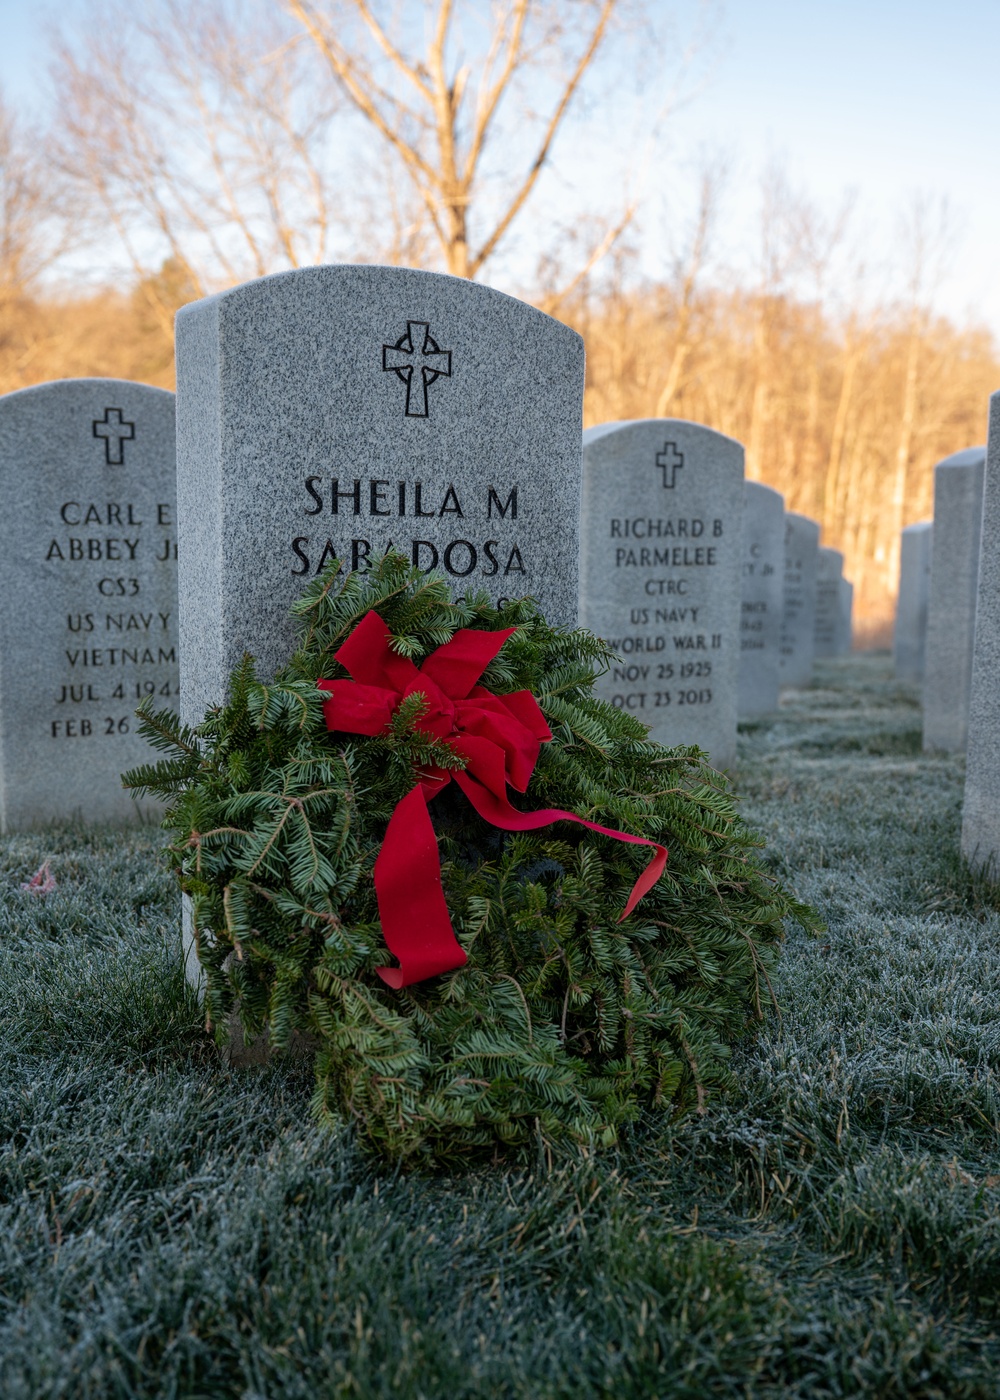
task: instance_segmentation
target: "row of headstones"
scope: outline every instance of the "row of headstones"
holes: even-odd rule
[[[923,746],[926,752],[961,752],[966,748],[972,668],[986,448],[974,447],[953,454],[937,464],[934,471],[934,522],[921,522],[904,529],[901,536],[900,572],[893,645],[895,672],[900,679],[922,682]]]
[[[968,742],[983,509],[986,448],[978,447],[961,451],[936,464],[934,482],[934,522],[921,522],[902,531],[899,590],[894,638],[895,670],[899,678],[922,681],[924,751],[931,752],[963,752]]]
[[[785,511],[779,493],[745,480],[741,445],[702,426],[671,419],[605,424],[582,435],[583,343],[574,332],[523,303],[467,281],[405,269],[322,266],[263,279],[184,308],[177,321],[177,399],[150,386],[115,380],[57,381],[0,398],[0,578],[0,821],[4,831],[76,814],[103,821],[135,814],[117,775],[153,755],[136,733],[135,706],[148,696],[194,723],[224,698],[229,672],[248,650],[269,675],[290,651],[289,607],[302,586],[334,558],[357,570],[392,546],[425,569],[439,568],[461,588],[483,588],[496,600],[532,593],[555,623],[589,625],[622,658],[598,684],[599,693],[645,720],[658,741],[702,745],[720,768],[733,762],[737,720],[776,707],[779,684],[805,684],[814,658],[850,648],[850,598],[837,551],[819,549],[816,523]]]
[[[967,752],[961,845],[970,864],[1000,878],[1000,392],[991,396],[987,447],[971,448],[943,460],[935,467],[933,523],[923,522],[903,530],[894,651],[898,676],[923,681],[923,748],[929,752]]]
[[[853,585],[843,577],[843,556],[839,551],[819,545],[820,525],[805,515],[785,511],[781,494],[756,482],[744,483],[743,577],[741,603],[738,713],[740,720],[753,720],[777,709],[780,689],[807,685],[812,677],[814,659],[849,654],[852,644]]]
[[[853,587],[843,576],[843,555],[819,544],[820,526],[808,517],[785,511],[783,497],[770,487],[743,479],[743,448],[733,441],[698,425],[671,420],[602,424],[583,433],[583,492],[580,621],[607,640],[620,658],[598,690],[614,704],[640,716],[663,744],[696,743],[708,749],[718,767],[728,768],[734,760],[737,720],[754,720],[777,709],[781,688],[808,684],[816,657],[839,656],[851,650]]]

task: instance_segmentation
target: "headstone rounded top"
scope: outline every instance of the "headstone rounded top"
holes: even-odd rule
[[[903,534],[913,534],[925,532],[933,529],[933,521],[925,521],[921,522],[917,522],[903,528]]]
[[[437,303],[451,295],[477,299],[485,307],[489,304],[508,305],[520,318],[537,321],[538,328],[546,327],[583,346],[582,337],[564,323],[529,305],[490,286],[447,274],[407,267],[373,264],[320,264],[279,272],[242,283],[181,307],[176,316],[183,318],[196,308],[203,308],[210,304],[236,306],[264,299],[279,301],[286,297],[295,297],[305,288],[314,296],[319,290],[356,303],[368,296],[383,304],[389,296],[425,296]]]
[[[768,501],[772,505],[776,503],[783,509],[784,503],[784,497],[780,492],[762,483],[754,481],[745,481],[745,488],[752,494],[757,494],[758,500],[762,502]]]
[[[174,401],[175,395],[168,390],[130,380],[92,376],[88,377],[71,377],[43,382],[4,394],[0,398],[6,407],[48,396],[58,396],[62,402],[69,402],[68,396],[75,389],[82,395],[89,395],[95,392],[106,394],[118,388],[132,392],[140,390],[145,394],[162,396],[164,400]]]
[[[351,264],[303,268],[250,282],[182,308],[177,318],[181,651],[185,714],[198,718],[223,697],[229,672],[246,650],[255,656],[262,676],[272,674],[287,656],[294,637],[287,609],[304,587],[335,559],[343,571],[365,572],[390,547],[422,570],[441,569],[461,592],[482,587],[496,600],[533,594],[553,623],[576,622],[584,346],[578,333],[520,300],[466,279],[408,268]]]
[[[787,511],[786,516],[788,521],[807,534],[814,534],[818,546],[821,529],[819,523],[810,517],[800,513]]]
[[[939,461],[936,465],[936,469],[940,467],[956,467],[977,466],[985,464],[986,450],[985,446],[975,446],[952,454]]]
[[[744,451],[743,445],[736,440],[707,426],[690,420],[661,418],[646,418],[640,419],[613,421],[592,426],[583,431],[583,442],[585,447],[592,445],[595,441],[612,434],[623,432],[630,432],[669,423],[672,426],[678,426],[732,445],[742,455]]]
[[[843,553],[831,547],[825,546],[821,546],[819,552],[821,557],[829,564],[834,564],[842,568],[844,560]]]

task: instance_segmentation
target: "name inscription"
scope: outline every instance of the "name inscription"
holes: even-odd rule
[[[54,707],[48,714],[39,706],[39,718],[52,739],[98,741],[103,738],[122,738],[135,730],[134,707],[147,696],[166,703],[178,699],[177,652],[173,613],[142,603],[145,591],[162,597],[160,566],[178,558],[172,506],[161,502],[144,511],[133,501],[66,501],[54,507],[54,529],[42,539],[41,557],[56,579],[64,579],[63,597],[72,600],[58,652],[52,659],[54,673],[49,702]],[[119,562],[133,570],[120,576],[104,567]],[[125,601],[126,611],[106,611],[114,600]],[[94,644],[102,633],[108,644]]]
[[[710,613],[710,594],[698,580],[705,571],[717,569],[730,542],[722,519],[690,515],[611,517],[607,523],[607,568],[634,580],[636,604],[628,609],[632,631],[608,638],[609,645],[626,662],[612,665],[609,675],[598,687],[614,706],[648,716],[648,722],[655,725],[654,711],[713,704],[713,660],[723,652],[726,642],[722,633],[698,629],[704,613]],[[676,474],[684,464],[678,453],[668,461],[656,461],[665,474],[663,486],[673,490],[681,483]],[[660,601],[668,598],[700,600],[669,606],[644,605],[639,599]],[[646,662],[627,660],[633,657],[657,658]],[[666,444],[663,456],[674,444]]]
[[[522,494],[518,484],[502,489],[488,483],[474,496],[461,494],[454,483],[432,486],[422,481],[314,475],[303,479],[302,515],[312,517],[410,521],[455,521],[455,537],[427,539],[403,528],[384,541],[357,534],[338,536],[309,533],[298,535],[290,541],[290,572],[295,576],[316,575],[335,559],[352,570],[365,572],[374,558],[393,549],[403,553],[424,572],[440,568],[455,578],[528,576],[529,566],[522,541],[510,532],[522,516]],[[476,528],[457,529],[457,522],[473,521]]]

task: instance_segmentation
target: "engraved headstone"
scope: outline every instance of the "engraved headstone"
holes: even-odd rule
[[[893,642],[894,670],[898,679],[917,681],[923,679],[930,580],[933,525],[930,521],[907,526],[901,533],[900,573]]]
[[[780,493],[760,483],[747,481],[744,485],[743,550],[743,570],[741,591],[740,660],[738,695],[738,716],[742,719],[752,719],[777,709],[779,690],[779,660],[784,588],[784,502]]]
[[[95,821],[126,821],[156,811],[152,804],[137,805],[121,785],[121,771],[156,756],[136,733],[135,708],[141,699],[151,695],[158,709],[177,706],[177,585],[175,499],[174,394],[140,384],[113,379],[77,379],[47,383],[0,397],[0,594],[6,602],[0,611],[0,826],[6,831],[76,816]]]
[[[178,476],[183,714],[192,721],[224,698],[229,672],[247,650],[267,676],[289,655],[293,634],[287,609],[302,588],[333,558],[358,571],[392,546],[424,569],[439,568],[461,590],[485,588],[495,599],[535,594],[552,622],[576,623],[583,343],[573,331],[522,302],[470,281],[411,269],[367,266],[319,266],[263,278],[185,307],[177,317]]]
[[[831,657],[840,654],[841,636],[841,594],[840,585],[842,577],[843,555],[837,550],[821,546],[818,551],[817,562],[815,620],[815,657]]]
[[[968,726],[967,758],[961,843],[963,854],[975,868],[986,869],[994,881],[1000,879],[1000,391],[990,397],[988,444],[984,473],[981,539]],[[938,524],[935,520],[935,557],[936,562]]]
[[[926,751],[961,752],[966,746],[981,532],[985,447],[974,447],[949,456],[936,465],[934,481],[934,522],[923,697],[923,746]]]
[[[668,418],[602,424],[584,432],[584,474],[581,525],[580,622],[608,641],[621,660],[597,683],[596,693],[649,724],[652,738],[664,744],[696,744],[707,750],[715,767],[730,768],[735,758],[742,554],[743,448],[735,441],[700,425]]]
[[[785,514],[784,599],[780,649],[780,682],[782,686],[806,686],[811,678],[815,651],[816,582],[820,529],[818,523],[803,515],[789,512]]]

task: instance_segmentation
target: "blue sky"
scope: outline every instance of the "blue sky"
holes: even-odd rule
[[[1000,0],[728,0],[723,21],[719,55],[708,88],[675,122],[677,146],[704,140],[732,151],[743,174],[758,170],[771,155],[784,159],[792,179],[830,209],[850,186],[858,190],[858,216],[873,223],[884,253],[892,248],[896,215],[915,191],[948,198],[961,238],[938,301],[955,316],[972,309],[1000,331],[1000,88],[995,74],[1000,53]]]
[[[752,190],[758,173],[770,158],[782,159],[795,184],[830,209],[850,186],[857,190],[859,221],[869,227],[883,257],[892,255],[895,216],[915,191],[948,198],[961,240],[937,299],[940,309],[960,318],[969,312],[987,321],[1000,337],[1000,87],[995,74],[1000,55],[1000,0],[725,0],[714,29],[708,78],[696,96],[669,121],[667,151],[680,168],[697,147],[728,152],[734,170],[727,242],[731,249],[751,240]],[[59,5],[0,0],[0,84],[17,105],[43,101],[46,25],[80,10],[84,0],[59,0]],[[668,0],[651,0],[667,9]]]

